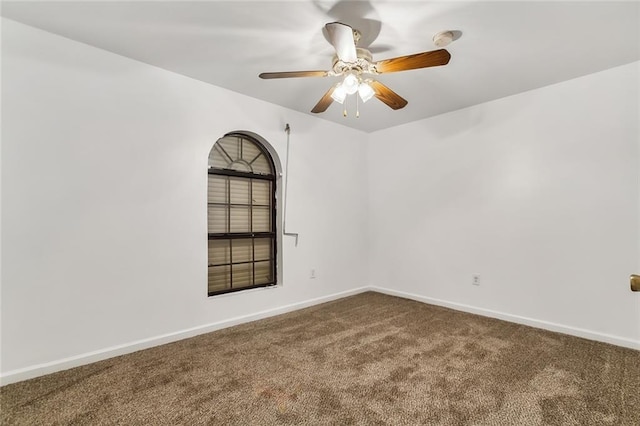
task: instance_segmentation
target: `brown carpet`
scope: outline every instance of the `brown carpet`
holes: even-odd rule
[[[171,425],[175,424],[266,425],[281,424],[304,425],[332,424],[451,425],[585,425],[640,425],[640,352],[370,292],[299,311],[235,327],[0,388],[2,425],[81,424]]]

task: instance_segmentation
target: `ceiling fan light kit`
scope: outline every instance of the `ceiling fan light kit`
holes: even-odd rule
[[[351,74],[347,76],[343,82],[337,84],[330,95],[333,100],[343,105],[347,95],[355,94],[357,92],[363,103],[365,103],[375,95],[373,88],[369,85],[369,81],[360,79],[356,77],[355,81],[351,78]]]
[[[375,95],[375,91],[373,89],[368,83],[369,82],[365,81],[359,84],[358,91],[359,95],[363,102],[364,103],[365,103],[369,100]]]
[[[356,94],[356,109],[358,96],[365,103],[374,96],[391,108],[395,110],[403,108],[408,102],[379,81],[365,77],[388,73],[445,65],[450,61],[450,53],[443,49],[392,58],[374,62],[371,53],[366,49],[357,47],[357,43],[361,36],[360,32],[345,24],[334,22],[325,25],[329,40],[336,52],[331,70],[325,71],[309,71],[275,72],[262,73],[258,76],[263,79],[302,77],[327,77],[344,76],[343,80],[329,89],[310,112],[319,113],[326,111],[333,101],[343,104],[346,100],[347,96]],[[453,40],[454,36],[452,32],[442,32],[439,41],[448,44]],[[347,116],[346,107],[343,115]],[[359,117],[358,109],[355,117]]]
[[[347,94],[347,93],[342,83],[338,83],[333,90],[330,96],[333,100],[341,104],[343,103],[346,98]]]
[[[347,74],[342,83],[341,87],[344,87],[344,89],[348,95],[350,95],[355,94],[358,89],[359,81],[358,77],[352,72],[351,72]]]

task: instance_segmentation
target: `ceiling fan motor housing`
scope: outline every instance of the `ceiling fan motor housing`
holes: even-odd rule
[[[352,63],[341,61],[336,54],[333,56],[332,65],[332,74],[335,76],[342,75],[350,71],[354,71],[360,74],[364,73],[369,74],[378,74],[372,61],[372,55],[369,50],[362,48],[356,48],[357,61]]]

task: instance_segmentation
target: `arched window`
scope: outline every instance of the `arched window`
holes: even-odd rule
[[[243,133],[229,133],[217,141],[210,152],[208,166],[208,296],[251,288],[276,285],[276,173],[274,163],[267,149],[255,138]]]

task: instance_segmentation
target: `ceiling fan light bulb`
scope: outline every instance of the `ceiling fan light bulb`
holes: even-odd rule
[[[355,93],[358,89],[359,84],[358,79],[354,74],[348,74],[345,78],[342,84],[342,88],[343,86],[346,92],[346,93],[350,95]]]
[[[343,84],[339,83],[334,90],[331,95],[331,98],[335,101],[341,104],[343,103],[346,97],[347,93]]]
[[[373,97],[375,93],[374,91],[368,83],[364,82],[359,85],[358,90],[359,95],[363,102],[363,103],[368,101],[369,100]]]

